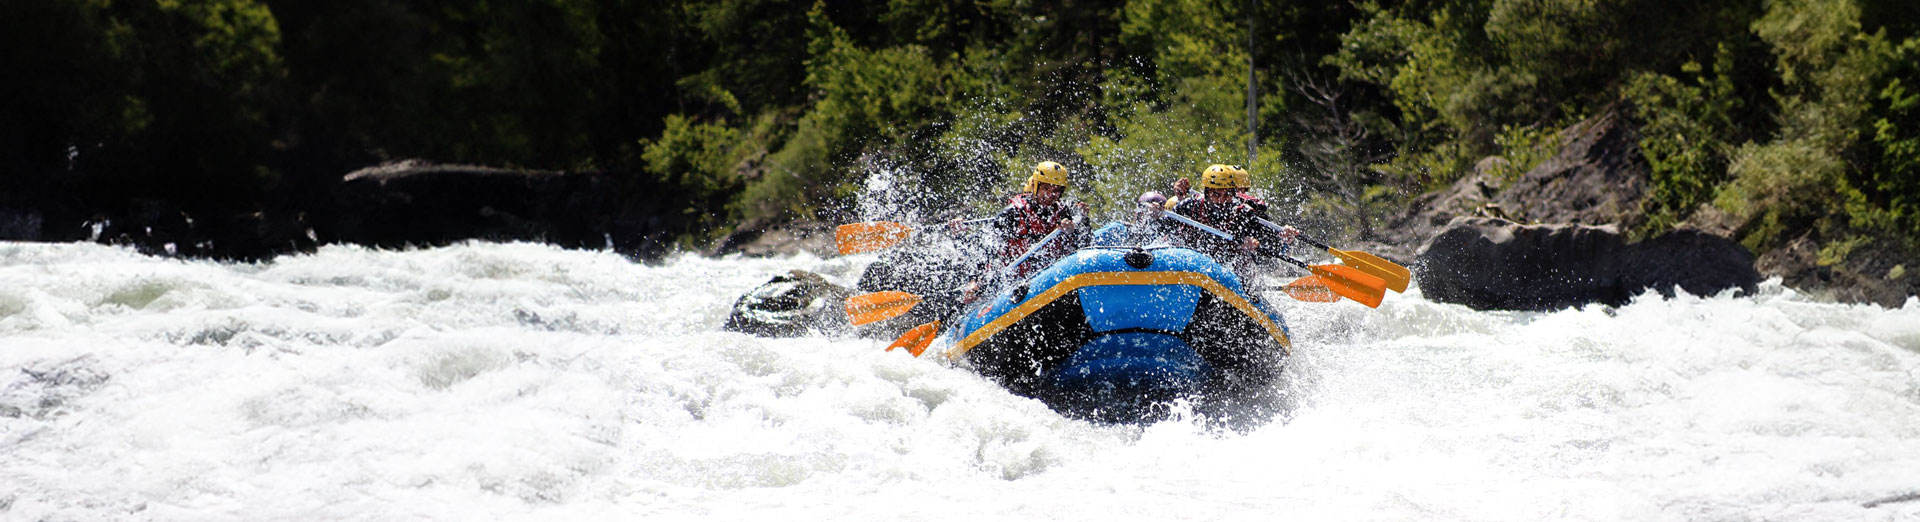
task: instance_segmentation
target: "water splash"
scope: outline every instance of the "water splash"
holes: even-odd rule
[[[1235,432],[1186,416],[1140,428],[1075,422],[961,369],[881,351],[884,340],[828,337],[765,339],[718,331],[733,298],[775,273],[802,267],[847,284],[874,258],[671,258],[656,266],[634,265],[616,255],[519,244],[390,251],[335,246],[254,265],[158,259],[107,246],[0,243],[0,367],[28,370],[0,373],[0,505],[6,519],[171,520],[353,519],[502,520],[678,518],[837,520],[853,517],[964,520],[1037,512],[1068,520],[1230,519],[1255,511],[1331,520],[1691,520],[1695,519],[1898,520],[1920,516],[1920,503],[1875,501],[1911,492],[1920,443],[1920,300],[1897,309],[1820,303],[1768,281],[1757,297],[1642,297],[1614,311],[1485,312],[1425,301],[1415,289],[1379,307],[1280,302],[1298,341],[1284,390],[1294,403],[1289,417]]]

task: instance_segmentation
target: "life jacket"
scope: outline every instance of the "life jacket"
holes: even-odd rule
[[[1236,193],[1236,201],[1247,206],[1257,214],[1265,214],[1269,208],[1269,204],[1262,199],[1249,193]]]
[[[1224,228],[1239,224],[1242,213],[1251,214],[1255,212],[1255,208],[1244,200],[1237,200],[1219,204],[1210,203],[1202,199],[1184,201],[1175,211],[1194,220],[1213,227],[1222,229],[1230,233],[1239,233],[1239,230],[1228,230]]]
[[[1007,246],[1004,256],[1008,262],[1025,252],[1033,243],[1042,239],[1055,229],[1058,221],[1066,211],[1067,205],[1060,202],[1045,208],[1038,207],[1027,200],[1031,194],[1021,193],[1010,198],[1008,210],[1014,213],[1014,218],[1011,228],[1002,231],[1006,234]]]

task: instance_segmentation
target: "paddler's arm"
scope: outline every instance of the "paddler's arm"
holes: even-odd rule
[[[1090,244],[1092,230],[1087,217],[1088,206],[1084,202],[1072,201],[1065,204],[1066,221],[1061,227],[1068,229],[1068,237],[1060,238],[1067,241],[1066,250],[1070,251]]]
[[[1272,222],[1264,205],[1252,205],[1244,224],[1247,234],[1262,238],[1261,253],[1271,255],[1289,255],[1291,248],[1296,242],[1301,233],[1298,229],[1290,225],[1269,226]]]
[[[994,280],[1000,270],[998,265],[1005,262],[1006,241],[1017,227],[1021,211],[1013,205],[1008,205],[995,215],[993,220],[986,223],[986,227],[992,231],[991,238],[985,242],[989,244],[988,252],[977,266],[976,276],[960,287],[962,305],[976,300],[981,289]]]
[[[1192,227],[1176,223],[1171,228],[1174,232],[1175,236],[1184,246],[1210,254],[1229,251],[1240,246],[1239,242],[1232,242]],[[1203,222],[1199,210],[1203,200],[1188,200],[1182,202],[1173,209],[1168,211],[1196,221]],[[1232,235],[1233,231],[1224,231]]]
[[[1259,226],[1256,220],[1261,214],[1253,207],[1243,201],[1230,212],[1232,224],[1226,230],[1240,239],[1242,252],[1250,254],[1257,254],[1264,249],[1270,251],[1276,243],[1284,250],[1285,244]]]

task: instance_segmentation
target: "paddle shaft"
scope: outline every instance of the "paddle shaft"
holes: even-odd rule
[[[974,225],[991,222],[999,218],[996,217],[987,217],[961,221],[960,224],[965,225]],[[947,225],[943,224],[932,224],[921,227],[924,229],[934,229]]]
[[[1299,234],[1294,237],[1308,244],[1324,250],[1334,250],[1330,246],[1308,237],[1303,234]],[[1284,232],[1285,227],[1265,219],[1256,217],[1255,220],[1260,224],[1276,232]]]
[[[1027,250],[1007,266],[1003,268],[999,279],[1004,279],[1011,276],[1019,266],[1053,241],[1062,234],[1063,229],[1056,228],[1055,230]]]
[[[1274,256],[1289,263],[1310,271],[1311,273],[1313,271],[1313,267],[1298,259],[1281,254],[1277,254]]]
[[[1174,212],[1169,211],[1163,214],[1167,217],[1230,241],[1237,240],[1232,235],[1213,227],[1203,224]],[[1312,272],[1312,267],[1300,260],[1281,254],[1275,254],[1274,256]],[[1263,219],[1256,218],[1262,223],[1271,226],[1277,226]]]
[[[1172,211],[1163,211],[1163,216],[1196,228],[1229,241],[1238,241],[1238,239],[1226,232],[1202,223]]]

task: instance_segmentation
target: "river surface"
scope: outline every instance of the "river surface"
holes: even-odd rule
[[[1378,307],[1280,301],[1296,339],[1281,416],[1257,425],[1228,427],[1186,416],[1147,426],[1106,426],[1071,420],[956,367],[881,350],[887,340],[823,335],[773,340],[720,330],[734,298],[775,274],[800,267],[848,284],[872,257],[671,258],[658,265],[633,264],[612,253],[486,242],[400,252],[337,246],[256,265],[160,259],[102,245],[0,243],[0,520],[256,521],[261,520],[651,520],[906,521],[1049,520],[1920,521],[1920,466],[1920,300],[1896,309],[1822,303],[1770,281],[1755,297],[1642,297],[1628,306],[1539,313],[1485,312],[1423,300],[1416,287]]]

